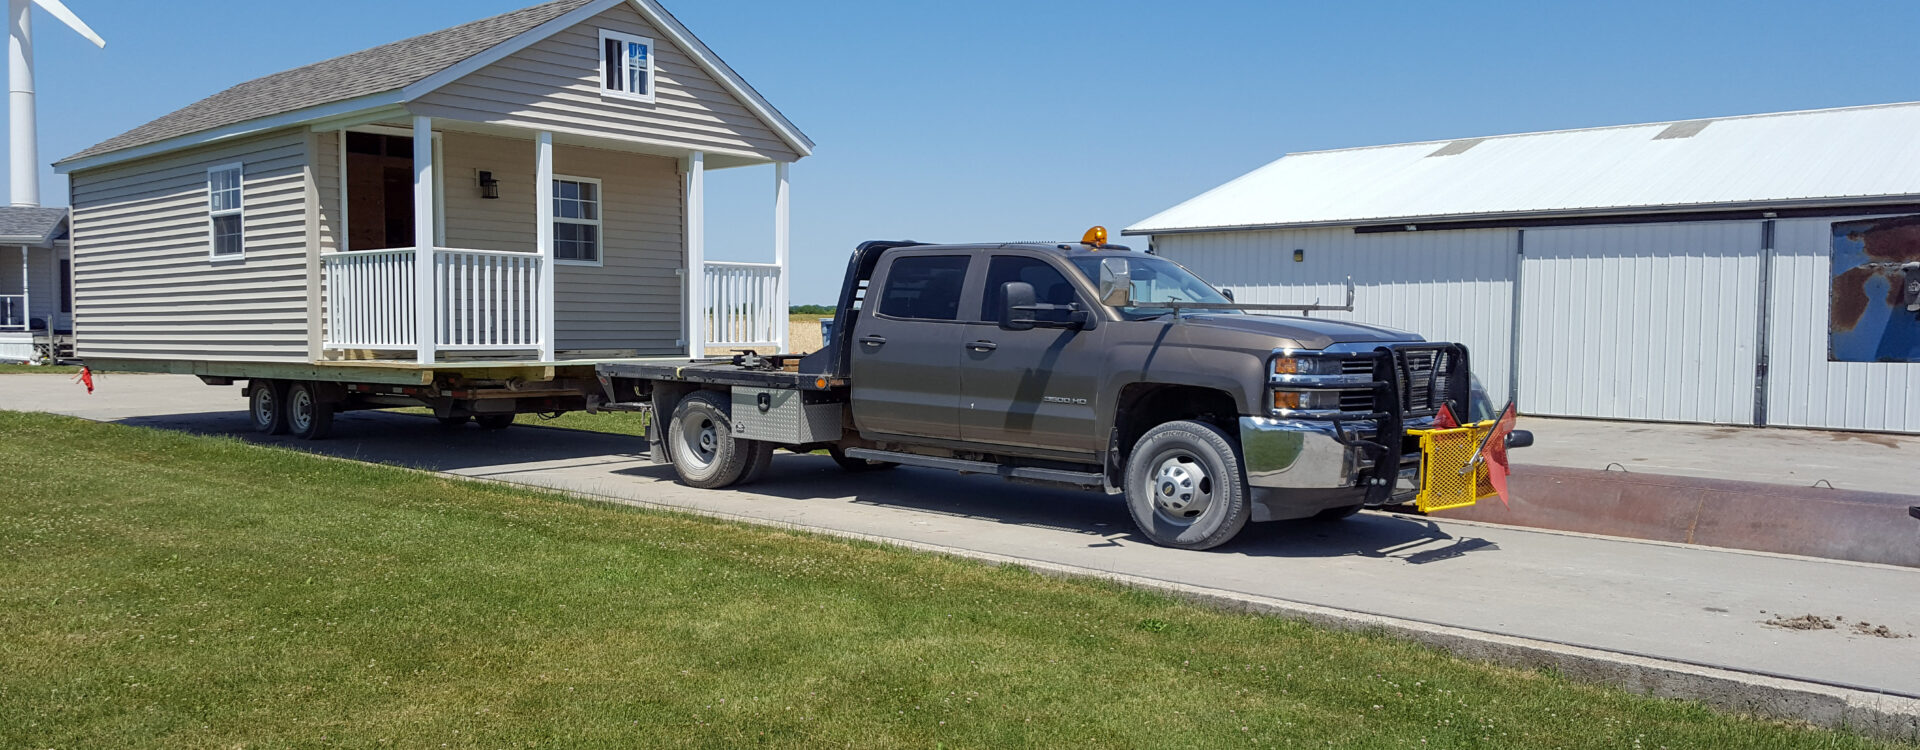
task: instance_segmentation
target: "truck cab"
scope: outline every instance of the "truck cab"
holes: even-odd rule
[[[806,435],[779,434],[772,442],[802,451],[824,448],[849,469],[867,470],[905,464],[1072,485],[1123,495],[1142,535],[1161,545],[1202,550],[1230,541],[1248,522],[1344,517],[1362,509],[1421,497],[1426,445],[1442,411],[1465,416],[1471,408],[1471,376],[1465,348],[1382,327],[1320,318],[1248,314],[1280,306],[1242,305],[1173,261],[1109,244],[1092,232],[1083,242],[938,245],[904,242],[866,242],[853,254],[828,345],[797,361],[747,355],[713,369],[677,368],[671,382],[609,388],[613,398],[653,398],[655,460],[697,455],[717,434],[769,437],[752,426],[777,413],[773,398],[785,382],[800,392],[793,419],[810,426]],[[680,400],[714,388],[733,390],[693,423],[682,417]],[[738,476],[750,479],[764,463],[748,449]],[[1466,462],[1437,472],[1473,479],[1484,474]],[[1452,436],[1485,444],[1491,422]],[[1452,494],[1469,502],[1486,496],[1478,484]],[[756,368],[768,374],[758,388],[743,378]]]

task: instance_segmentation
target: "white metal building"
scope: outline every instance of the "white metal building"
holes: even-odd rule
[[[1417,143],[1293,154],[1128,228],[1126,234],[1151,236],[1151,247],[1252,302],[1282,303],[1340,299],[1348,275],[1360,288],[1355,318],[1469,344],[1477,372],[1492,393],[1512,392],[1526,414],[1920,433],[1920,316],[1907,280],[1920,283],[1920,223],[1897,220],[1920,211],[1920,102]]]

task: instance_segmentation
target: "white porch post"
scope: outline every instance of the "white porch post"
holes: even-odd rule
[[[540,131],[536,143],[536,170],[537,240],[541,257],[539,303],[536,317],[539,326],[540,356],[543,361],[554,361],[556,348],[555,296],[557,268],[555,261],[553,217],[554,174],[552,133]]]
[[[775,162],[774,245],[775,262],[780,269],[776,284],[774,319],[779,353],[789,353],[790,263],[790,201],[789,162]]]
[[[25,330],[32,332],[31,313],[30,257],[28,247],[23,244],[20,248],[21,270],[21,290],[22,322]],[[49,316],[49,334],[51,337],[52,327],[51,316]]]
[[[705,357],[705,314],[706,310],[705,285],[704,152],[696,151],[691,154],[688,167],[686,204],[687,226],[686,230],[687,256],[687,328],[689,356],[693,358]]]
[[[431,117],[415,115],[413,123],[414,204],[415,242],[415,275],[414,308],[418,363],[429,364],[434,362],[436,338],[436,313],[439,305],[434,290],[434,265],[435,216],[433,140]]]

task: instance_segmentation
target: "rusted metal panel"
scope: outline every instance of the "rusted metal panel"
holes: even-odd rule
[[[1836,223],[1832,225],[1831,300],[1829,319],[1829,362],[1920,362],[1920,215],[1895,218]]]

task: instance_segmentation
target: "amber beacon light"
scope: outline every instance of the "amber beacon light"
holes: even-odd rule
[[[1087,231],[1083,237],[1082,242],[1095,248],[1103,248],[1107,245],[1108,239],[1108,230],[1103,226],[1095,226]]]

